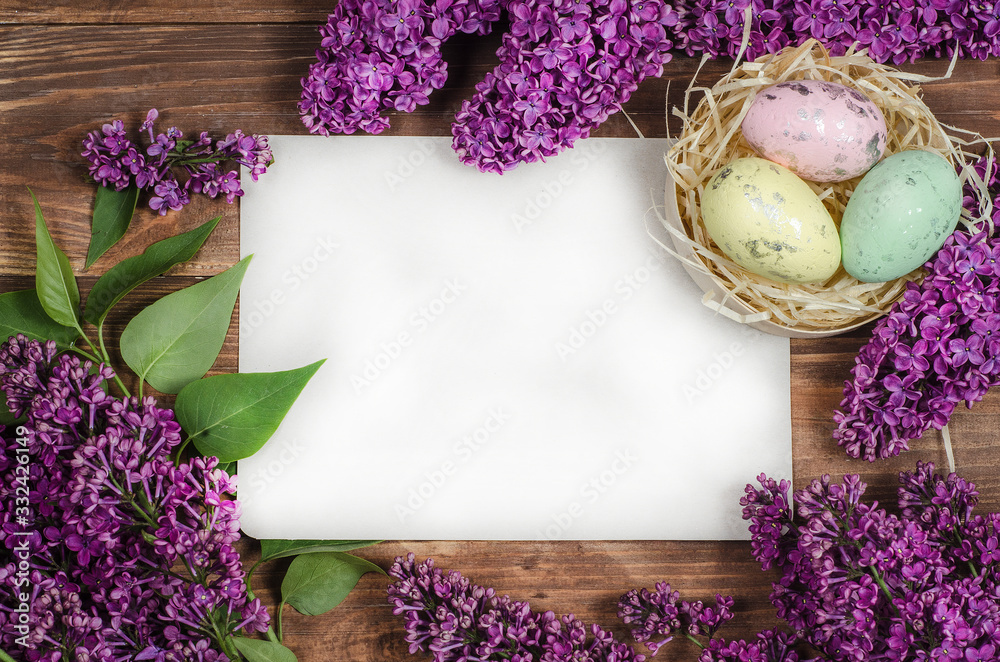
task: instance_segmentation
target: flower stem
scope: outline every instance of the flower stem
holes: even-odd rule
[[[219,647],[231,659],[239,659],[238,653],[235,649],[235,645],[231,641],[231,635],[224,635],[213,615],[207,618],[211,626],[212,632]]]
[[[100,363],[101,359],[93,354],[84,350],[80,347],[74,346],[71,350],[83,357],[96,363]]]
[[[102,356],[107,357],[108,359],[109,355],[106,348],[103,331],[103,320],[97,328],[98,340]]]
[[[0,662],[15,662],[15,661],[12,657],[2,650],[0,650]]]
[[[696,644],[699,648],[703,650],[705,649],[705,645],[693,636],[694,635],[689,634],[685,634],[685,637]]]
[[[940,430],[942,441],[946,454],[949,469],[949,473],[955,473],[956,469],[953,448],[951,442],[950,435],[947,423]]]
[[[893,596],[884,580],[875,568],[869,565],[869,570],[878,585],[890,604],[895,610],[895,605],[892,604]]]
[[[72,348],[82,356],[98,364],[103,364],[110,367],[114,370],[114,374],[113,379],[120,390],[125,397],[131,397],[130,393],[118,376],[117,372],[114,368],[105,347],[103,337],[103,324],[98,330],[99,343],[97,345],[84,333],[80,336],[86,342],[92,353],[87,353],[76,347]],[[100,352],[96,347],[100,348]],[[100,356],[96,356],[98,352]]]
[[[181,463],[184,450],[192,440],[193,437],[188,436],[184,439],[182,443],[178,445],[176,452],[174,464],[178,465]]]
[[[181,167],[189,165],[195,165],[207,163],[215,163],[225,159],[218,153],[213,154],[213,155],[205,157],[187,158],[182,158],[171,162],[171,166],[179,166]]]
[[[251,579],[254,571],[265,561],[262,557],[253,565],[247,573],[245,581],[248,599],[252,601],[256,598],[251,587]],[[266,634],[267,638],[274,643],[281,643],[273,627],[269,625]]]
[[[283,641],[283,614],[284,608],[286,604],[283,599],[279,604],[278,610],[276,632],[276,636],[279,643]]]

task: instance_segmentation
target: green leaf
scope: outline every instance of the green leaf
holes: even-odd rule
[[[379,567],[365,560],[351,555],[338,552],[324,552],[298,556],[290,564],[281,586],[282,601],[290,605],[304,615],[320,615],[332,609],[342,602],[356,585],[362,575],[368,572],[375,572],[385,574]]]
[[[280,372],[223,374],[192,382],[181,390],[175,404],[176,418],[201,454],[218,457],[222,463],[246,458],[256,453],[273,434],[305,386],[324,361],[319,361],[301,368]]]
[[[334,551],[343,552],[370,546],[376,544],[381,541],[370,540],[354,541],[295,540],[276,540],[266,539],[261,541],[261,562],[302,554]]]
[[[297,658],[291,650],[279,643],[275,642],[238,636],[233,636],[232,640],[235,646],[248,662],[297,662]]]
[[[44,340],[53,340],[61,350],[70,349],[81,335],[78,329],[58,324],[46,313],[39,300],[35,289],[0,294],[0,342],[20,333],[31,339]]]
[[[127,364],[139,377],[161,392],[174,394],[190,383],[201,378],[213,365],[221,349],[231,322],[232,313],[241,282],[250,260],[249,256],[233,267],[200,283],[167,295],[143,310],[132,319],[121,334],[120,343],[122,356]]]
[[[107,271],[95,284],[87,298],[83,314],[85,319],[99,327],[113,306],[136,287],[154,277],[162,274],[172,267],[191,259],[214,229],[220,220],[220,216],[188,232],[152,244],[140,255],[131,257],[117,264]]]
[[[78,319],[80,300],[79,291],[68,258],[54,243],[45,223],[40,206],[33,193],[29,190],[34,204],[36,216],[36,247],[37,253],[36,284],[37,296],[46,314],[59,324],[79,329]]]
[[[133,185],[120,191],[104,186],[99,186],[96,195],[94,212],[92,220],[91,237],[84,268],[88,268],[95,262],[127,232],[134,213],[140,190]]]

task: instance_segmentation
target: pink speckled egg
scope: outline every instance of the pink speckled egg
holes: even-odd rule
[[[803,179],[820,182],[838,182],[862,175],[880,160],[886,147],[887,129],[885,118],[877,106],[866,96],[852,88],[827,81],[805,80],[783,82],[763,89],[757,93],[741,125],[743,134],[749,144],[763,157],[786,167]]]

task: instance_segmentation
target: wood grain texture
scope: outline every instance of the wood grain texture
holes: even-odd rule
[[[571,613],[589,623],[599,623],[626,641],[630,635],[615,613],[620,596],[631,588],[652,587],[657,582],[667,580],[686,596],[711,602],[717,593],[734,595],[739,615],[729,634],[748,638],[761,629],[779,625],[767,596],[774,573],[764,573],[750,558],[747,543],[655,542],[581,542],[389,541],[355,553],[386,569],[390,568],[394,558],[412,552],[418,560],[432,557],[440,568],[459,570],[477,584],[494,587],[498,593],[529,601],[534,609],[562,614]],[[302,661],[333,659],[367,661],[408,659],[398,620],[389,610],[385,590],[391,579],[369,573],[341,606],[321,617],[302,617],[289,610],[285,615],[286,641]],[[261,566],[259,598],[276,597],[284,564],[280,561]],[[694,645],[679,641],[659,654],[667,660],[694,660],[698,654]],[[327,653],[319,656],[316,651],[325,644]],[[248,559],[255,553],[248,549]]]
[[[77,2],[62,0],[0,0],[0,23],[23,24],[191,24],[200,23],[221,24],[322,22],[336,5],[335,0],[308,0],[276,2],[257,0],[241,0],[237,2],[200,2],[196,0],[177,0],[167,3],[160,0],[102,0],[94,2]]]
[[[0,0],[0,293],[31,287],[34,264],[33,214],[26,186],[36,192],[57,244],[69,255],[84,293],[109,266],[153,243],[222,214],[222,223],[194,260],[143,286],[117,306],[108,331],[115,338],[132,315],[158,297],[229,267],[239,258],[239,207],[199,198],[187,209],[161,217],[146,209],[138,214],[126,238],[86,273],[83,269],[94,191],[79,153],[84,134],[117,117],[135,128],[151,106],[160,109],[162,126],[176,125],[187,133],[243,131],[273,134],[304,134],[296,109],[300,78],[305,74],[318,42],[317,27],[334,5],[313,0],[222,1],[160,0],[73,2],[54,0]],[[776,623],[767,597],[772,574],[762,572],[750,557],[749,544],[740,542],[574,542],[390,541],[358,553],[387,569],[395,556],[410,551],[539,608],[574,614],[626,635],[615,615],[615,601],[627,590],[667,580],[691,598],[711,599],[716,592],[736,595],[738,613],[729,634],[743,638]],[[850,459],[831,441],[832,419],[855,354],[868,335],[866,329],[839,338],[792,342],[791,375],[794,480],[799,486],[823,474],[861,473],[880,502],[892,502],[897,471],[912,468],[917,459],[945,462],[937,435],[929,435],[900,458],[871,464]],[[285,621],[288,642],[302,662],[409,660],[400,625],[385,604],[386,577],[366,575],[344,604],[322,617],[300,617],[290,609]],[[389,135],[449,135],[451,117],[494,63],[499,34],[481,38],[457,37],[446,45],[445,55],[450,64],[448,84],[415,113],[393,116]],[[925,84],[924,98],[943,123],[1000,137],[1000,63],[992,61],[959,62],[951,79]],[[996,439],[1000,424],[1000,393],[994,393],[968,411],[957,412],[951,425],[956,461],[963,474],[981,487],[983,510],[1000,509],[1000,453]],[[663,79],[646,81],[624,108],[645,136],[668,136],[665,106],[680,104],[699,61],[680,57],[669,64]],[[265,564],[255,577],[260,597],[273,606],[285,561]],[[239,366],[235,323],[213,372],[232,372]],[[617,114],[595,133],[604,136],[635,135],[626,118]],[[725,62],[709,62],[698,73],[698,82],[711,85],[730,65]],[[659,659],[690,660],[697,656],[693,646],[683,643],[666,648]],[[907,70],[937,77],[948,69],[945,61],[906,65]],[[244,540],[240,549],[251,563],[259,551],[254,541]],[[680,128],[671,118],[669,132]]]

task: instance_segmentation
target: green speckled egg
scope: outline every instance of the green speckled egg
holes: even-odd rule
[[[840,228],[843,264],[848,273],[863,282],[881,282],[895,279],[910,273],[931,258],[957,226],[962,207],[962,187],[954,167],[943,157],[927,151],[909,150],[887,157],[868,172],[855,189],[844,212]]]
[[[824,282],[837,271],[840,261],[840,242],[836,226],[828,211],[811,188],[791,171],[770,161],[754,157],[735,159],[717,172],[705,187],[701,200],[702,219],[709,234],[722,251],[735,262],[749,271],[773,280],[792,283]]]

